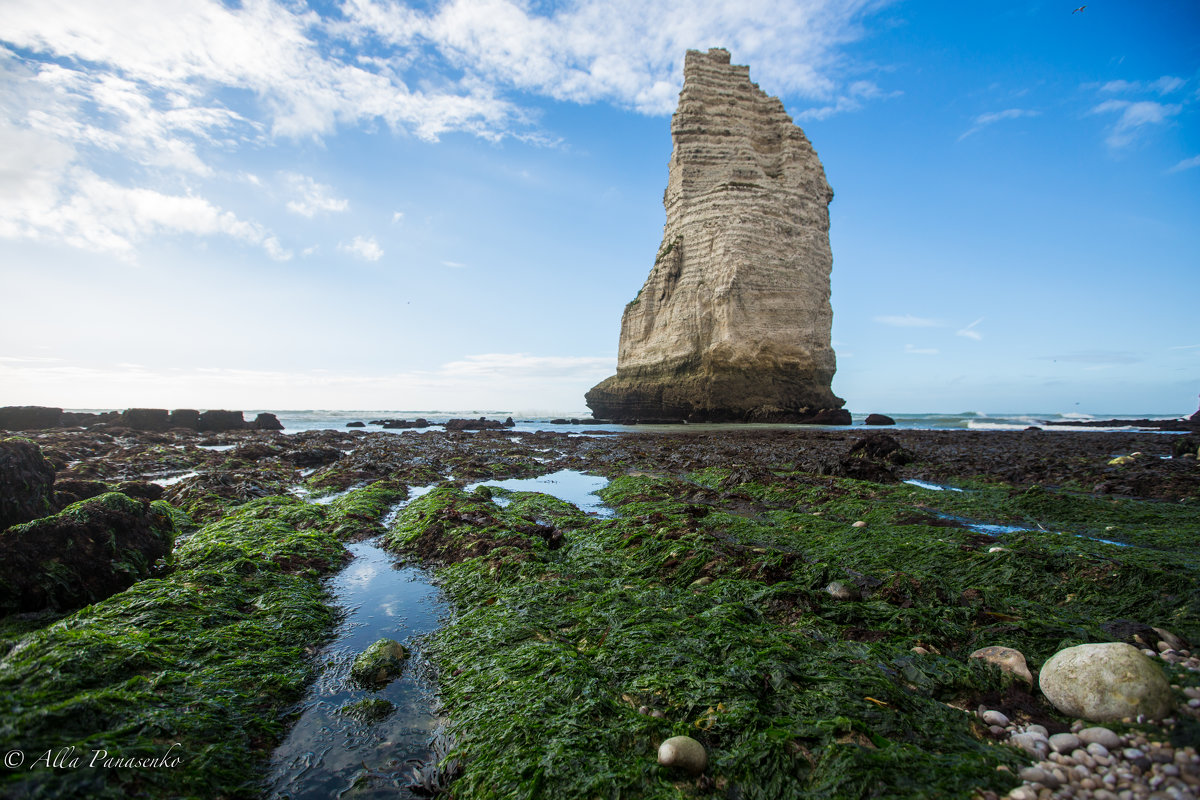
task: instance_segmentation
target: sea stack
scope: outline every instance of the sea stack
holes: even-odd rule
[[[749,80],[749,67],[732,64],[726,49],[686,52],[683,89],[671,124],[673,146],[664,201],[667,216],[662,243],[644,287],[623,311],[617,373],[586,392],[586,401],[597,419],[632,422],[656,420],[850,423],[849,414],[830,389],[836,361],[831,345],[829,205],[833,195],[820,160],[803,131],[795,125],[779,99],[767,95]]]

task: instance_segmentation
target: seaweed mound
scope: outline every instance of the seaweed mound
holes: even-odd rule
[[[0,535],[0,613],[40,610],[46,608],[71,609],[102,600],[151,575],[155,562],[170,555],[176,529],[165,507],[111,492],[74,504],[55,515],[11,527]]]

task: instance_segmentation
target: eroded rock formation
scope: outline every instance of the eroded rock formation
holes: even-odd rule
[[[829,301],[832,258],[828,238],[830,189],[816,152],[777,98],[770,97],[750,81],[748,67],[731,64],[727,50],[688,51],[679,103],[672,120],[673,150],[664,202],[667,217],[662,244],[649,276],[637,297],[626,306],[622,320],[617,373],[591,389],[585,397],[596,418],[624,421],[671,419],[698,421],[816,421],[849,424],[849,415],[829,388],[836,364],[830,340],[832,313]]]

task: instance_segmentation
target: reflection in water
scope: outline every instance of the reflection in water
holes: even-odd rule
[[[474,483],[467,486],[464,491],[470,492],[480,485],[503,488],[515,492],[538,492],[550,495],[575,505],[583,511],[601,517],[610,517],[615,513],[594,494],[608,485],[608,479],[571,470],[562,470],[535,478],[496,480]],[[496,503],[503,505],[508,501],[502,498],[495,498]]]
[[[449,606],[423,569],[397,566],[395,558],[372,541],[349,545],[354,558],[344,570],[329,581],[328,589],[346,613],[331,643],[320,652],[320,675],[301,704],[302,714],[273,755],[266,796],[273,798],[412,798],[405,787],[411,783],[414,769],[430,757],[430,745],[440,721],[434,710],[435,688],[421,653],[421,637],[437,629]],[[401,677],[377,691],[361,688],[351,681],[349,673],[354,657],[384,635],[401,642],[413,654]],[[343,712],[346,706],[365,699],[379,699],[391,702],[395,709],[380,721],[359,720]]]

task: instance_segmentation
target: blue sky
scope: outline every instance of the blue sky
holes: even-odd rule
[[[0,404],[191,407],[584,410],[582,392],[614,371],[621,309],[642,285],[660,242],[672,112],[686,49],[722,46],[789,110],[817,148],[832,187],[834,389],[853,411],[1191,413],[1200,382],[1200,2],[1034,3],[888,2],[818,0],[715,2],[452,0],[445,2],[131,0],[119,3],[0,0],[0,275],[6,300],[0,323]]]

